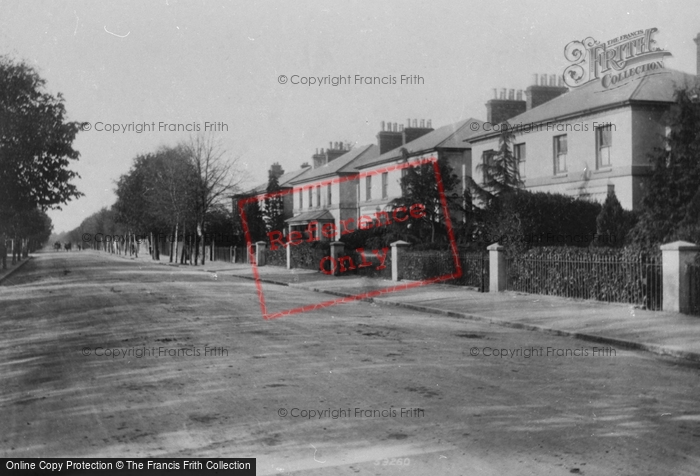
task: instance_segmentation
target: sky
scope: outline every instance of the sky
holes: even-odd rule
[[[665,60],[666,67],[692,73],[696,71],[696,45],[692,40],[700,31],[700,3],[696,0],[551,2],[523,0],[517,2],[464,0],[460,1],[237,1],[169,0],[147,1],[0,1],[0,54],[31,63],[47,82],[47,91],[64,96],[69,120],[91,123],[91,129],[79,133],[73,145],[82,156],[70,166],[82,177],[74,182],[85,196],[49,212],[56,233],[73,229],[91,214],[115,202],[115,181],[129,170],[134,157],[187,140],[197,127],[203,132],[206,123],[215,124],[213,133],[250,187],[265,181],[271,164],[278,161],[287,172],[297,169],[319,149],[339,140],[358,145],[374,143],[383,121],[405,124],[408,118],[431,120],[434,128],[468,118],[486,119],[485,102],[493,97],[493,88],[524,89],[533,83],[533,74],[562,74],[567,65],[563,50],[569,42],[590,37],[603,42],[637,30],[657,27],[656,44],[674,55]],[[293,85],[304,77],[348,77],[351,84]],[[355,84],[354,76],[387,78],[391,84]],[[401,75],[422,77],[420,84],[400,84]],[[109,130],[112,124],[133,125],[126,132]],[[136,125],[155,126],[137,134]]]

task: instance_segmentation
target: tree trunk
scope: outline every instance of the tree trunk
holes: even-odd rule
[[[174,239],[173,237],[174,243],[171,243],[171,257],[170,262],[173,262],[173,258],[176,264],[178,260],[178,238],[179,240],[178,234],[179,222],[176,222],[175,228]]]
[[[198,229],[198,233],[200,238],[201,244],[201,264],[204,265],[205,263],[205,259],[206,255],[205,250],[205,237],[203,233],[204,225],[203,221]]]
[[[11,245],[12,259],[11,264],[13,265],[17,263],[16,254],[16,247],[17,249],[16,242],[17,239],[15,235],[11,241]]]
[[[184,260],[186,245],[186,223],[183,223],[183,240],[182,253],[180,259],[180,264],[184,264]]]

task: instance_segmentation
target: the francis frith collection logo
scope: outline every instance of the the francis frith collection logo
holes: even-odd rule
[[[574,88],[599,80],[606,89],[620,85],[629,79],[646,74],[647,72],[660,70],[664,68],[663,58],[672,54],[656,46],[654,39],[657,27],[622,35],[606,42],[601,42],[589,37],[581,41],[573,41],[565,46],[565,57],[571,64],[564,70],[564,80],[567,86]]]

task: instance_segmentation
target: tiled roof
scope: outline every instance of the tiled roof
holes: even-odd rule
[[[309,172],[310,168],[306,167],[290,172],[286,173],[280,176],[278,180],[280,187],[290,187],[290,181],[298,177],[305,172]],[[250,196],[261,194],[267,192],[268,182],[265,182],[260,184],[255,187],[244,192],[239,195]]]
[[[545,103],[508,120],[509,124],[515,127],[519,124],[536,124],[544,121],[572,117],[594,111],[618,106],[631,102],[673,102],[675,89],[681,87],[694,84],[696,76],[678,71],[667,69],[660,72],[652,71],[641,77],[633,78],[620,86],[606,89],[602,85],[602,81],[596,81],[572,90]],[[476,140],[498,134],[497,132],[481,132],[471,138]]]
[[[378,156],[379,147],[373,144],[355,147],[346,153],[325,165],[314,169],[310,169],[305,173],[293,179],[290,183],[297,184],[337,174],[346,173],[351,173],[356,172],[355,165],[358,160],[372,159]]]
[[[279,179],[279,183],[281,187],[290,186],[291,181],[295,179],[304,173],[309,171],[310,169],[309,167],[305,167],[294,171],[286,173],[282,175]]]
[[[402,157],[402,149],[405,148],[409,155],[419,155],[423,153],[433,151],[439,148],[454,148],[467,149],[471,147],[465,141],[476,133],[471,128],[480,130],[482,122],[474,118],[470,118],[458,122],[441,127],[410,142],[385,153],[378,157],[374,158],[363,158],[354,165],[359,169],[365,168],[393,160]],[[471,126],[472,122],[478,124],[478,127]]]
[[[334,220],[333,216],[328,210],[323,209],[317,210],[306,212],[291,218],[284,221],[290,223],[301,223],[316,220],[316,221],[323,220]]]

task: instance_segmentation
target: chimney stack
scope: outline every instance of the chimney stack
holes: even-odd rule
[[[420,119],[420,126],[418,119],[413,119],[412,127],[404,128],[402,135],[402,141],[404,145],[428,133],[433,131],[431,124],[431,120]]]
[[[402,145],[402,133],[398,132],[398,123],[386,122],[386,128],[383,127],[381,131],[377,135],[379,149],[379,153],[383,154]]]
[[[324,148],[316,149],[316,153],[312,157],[313,169],[323,166],[336,159],[347,152],[344,143],[341,141],[331,141],[328,148],[324,150]]]
[[[538,82],[538,75],[534,74],[534,84],[526,89],[526,110],[529,110],[553,99],[567,92],[568,88],[563,85],[563,76],[551,75],[543,74],[539,75],[539,85]]]
[[[522,98],[522,91],[519,90],[516,98],[515,89],[501,88],[499,95],[498,89],[494,89],[494,99],[489,100],[486,104],[487,114],[487,122],[495,125],[500,124],[526,111],[526,102]]]
[[[421,119],[419,124],[419,120],[408,118],[405,125],[391,122],[387,122],[387,127],[377,134],[379,149],[379,153],[383,154],[387,152],[400,147],[407,143],[412,141],[428,133],[433,131],[431,124],[431,120]]]

